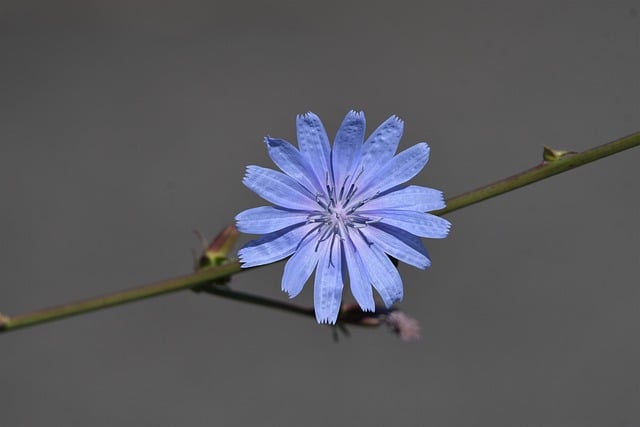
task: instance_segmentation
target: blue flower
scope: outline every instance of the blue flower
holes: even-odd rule
[[[443,208],[445,203],[441,192],[432,188],[402,185],[424,168],[429,156],[429,146],[423,142],[395,155],[403,130],[403,121],[392,115],[365,140],[365,114],[352,111],[348,113],[338,131],[332,149],[320,118],[312,113],[298,116],[296,121],[299,150],[285,140],[267,137],[265,141],[270,157],[282,172],[256,166],[248,166],[243,182],[247,187],[275,206],[264,206],[246,210],[236,216],[237,226],[240,232],[265,235],[259,239],[250,242],[238,252],[243,268],[271,263],[291,256],[284,268],[281,288],[293,299],[300,291],[315,269],[314,300],[315,312],[318,323],[335,323],[340,309],[343,285],[348,280],[351,292],[363,311],[375,311],[373,286],[387,307],[403,298],[402,280],[389,256],[422,269],[430,267],[430,259],[419,237],[445,238],[451,225],[448,221],[426,212]]]

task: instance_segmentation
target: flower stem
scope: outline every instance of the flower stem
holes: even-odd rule
[[[437,215],[443,215],[502,194],[570,170],[583,165],[634,147],[640,145],[640,132],[638,132],[580,153],[568,152],[563,152],[555,159],[543,162],[536,166],[511,176],[452,198],[447,200],[445,208],[430,213]]]
[[[194,289],[243,271],[238,261],[231,261],[221,265],[199,270],[194,273],[164,281],[107,295],[15,316],[0,315],[0,333],[18,329],[122,304],[187,289]],[[549,150],[545,152],[545,161],[527,170],[447,200],[446,208],[431,213],[443,215],[558,174],[636,146],[640,145],[640,132],[639,132],[580,153],[575,153]],[[221,296],[247,302],[306,314],[307,309],[291,307],[284,303],[280,304],[273,302],[265,303],[263,298],[223,288],[211,288],[208,292]]]
[[[90,298],[85,300],[15,316],[4,316],[0,321],[0,333],[24,327],[31,326],[67,317],[144,299],[199,286],[225,277],[243,271],[239,262],[235,261],[223,265],[200,270],[194,273],[176,278],[122,291],[99,297]]]

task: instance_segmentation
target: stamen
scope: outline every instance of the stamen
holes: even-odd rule
[[[367,224],[365,223],[349,223],[348,225],[353,228],[358,229],[367,227]]]
[[[346,197],[345,204],[346,205],[348,205],[351,200],[351,199],[357,190],[357,188],[355,185],[355,183],[352,183]]]
[[[372,246],[373,244],[373,242],[369,241],[365,234],[360,230],[357,230],[360,235],[365,242],[368,246]]]
[[[321,198],[322,195],[318,194],[316,194],[316,202],[323,210],[327,210],[328,208],[328,207],[323,201]]]
[[[352,198],[357,192],[359,187],[356,185],[359,179],[362,175],[364,172],[364,168],[363,166],[353,180],[347,193],[346,199],[344,205],[345,206],[349,204]]]
[[[344,181],[340,191],[338,199],[342,200],[343,195],[346,184],[350,177],[350,175],[347,175]]]
[[[332,258],[333,252],[333,248],[335,241],[335,237],[336,235],[334,234],[330,245],[329,252],[329,266],[334,267]]]
[[[315,231],[320,229],[323,226],[319,225],[316,227],[315,227],[305,234],[298,244],[295,250],[295,252],[297,252],[302,244],[309,235]],[[317,251],[317,246],[316,249]]]
[[[364,167],[362,167],[358,174],[356,176],[353,183],[356,183],[357,181],[363,173],[364,171]]]
[[[321,214],[312,214],[307,217],[307,224],[309,223],[326,222]]]
[[[343,241],[345,240],[347,235],[348,235],[348,231],[347,230],[344,222],[340,221],[338,224],[338,229],[337,227],[338,233],[338,235],[341,241]],[[348,222],[347,225],[349,224]]]
[[[361,168],[356,175],[348,175],[341,184],[339,192],[332,180],[331,171],[327,171],[325,175],[325,192],[315,194],[315,200],[319,207],[318,211],[312,211],[307,217],[307,224],[318,224],[313,230],[317,232],[315,249],[317,253],[321,243],[331,239],[329,250],[333,251],[337,238],[340,244],[347,239],[351,230],[356,230],[362,235],[361,229],[382,219],[365,217],[355,212],[372,198],[377,197],[379,192],[350,206],[352,200],[359,192],[358,182],[364,172],[364,168]],[[370,243],[363,234],[363,238],[369,245]],[[330,265],[334,264],[330,254]]]
[[[326,241],[330,236],[332,231],[332,227],[328,226],[329,227],[326,227],[322,236],[318,239],[315,249],[316,253],[318,249],[321,242]]]
[[[361,207],[363,206],[371,200],[379,196],[380,192],[378,191],[373,195],[359,202],[355,205],[349,209],[348,214],[351,214]]]

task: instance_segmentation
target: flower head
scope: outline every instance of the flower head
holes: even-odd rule
[[[264,234],[262,238],[250,242],[238,252],[243,268],[266,264],[291,256],[285,265],[281,289],[295,298],[315,269],[314,300],[316,318],[319,323],[335,323],[340,309],[343,285],[348,280],[351,292],[363,311],[375,311],[373,286],[387,307],[403,298],[403,288],[400,276],[389,256],[422,269],[430,266],[430,259],[419,237],[445,238],[451,223],[427,212],[445,207],[442,192],[431,188],[403,185],[424,167],[430,157],[427,143],[421,143],[395,155],[403,130],[403,121],[392,115],[365,140],[365,114],[351,111],[346,116],[331,147],[325,130],[318,116],[308,113],[297,117],[298,150],[287,141],[267,137],[265,141],[270,157],[282,172],[256,166],[248,166],[243,183],[260,196],[275,205],[249,209],[237,215],[237,227],[243,233]]]

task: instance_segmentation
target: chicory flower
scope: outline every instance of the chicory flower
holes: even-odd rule
[[[429,159],[429,146],[421,143],[395,155],[403,130],[403,121],[392,115],[365,140],[365,114],[352,111],[348,113],[338,131],[332,147],[319,117],[311,112],[297,117],[297,135],[299,150],[285,140],[267,137],[265,141],[270,157],[282,172],[257,166],[248,166],[243,183],[261,197],[274,205],[249,209],[237,215],[237,226],[240,232],[265,235],[244,246],[238,253],[243,267],[267,264],[289,257],[284,269],[281,288],[292,298],[300,293],[305,283],[315,270],[314,303],[316,318],[319,323],[335,323],[340,309],[344,283],[348,282],[353,296],[363,311],[375,311],[373,287],[387,307],[403,298],[402,279],[389,256],[421,269],[429,267],[431,262],[420,238],[445,238],[451,226],[447,220],[425,212],[442,209],[445,205],[442,193],[435,189],[403,184],[421,171]]]

